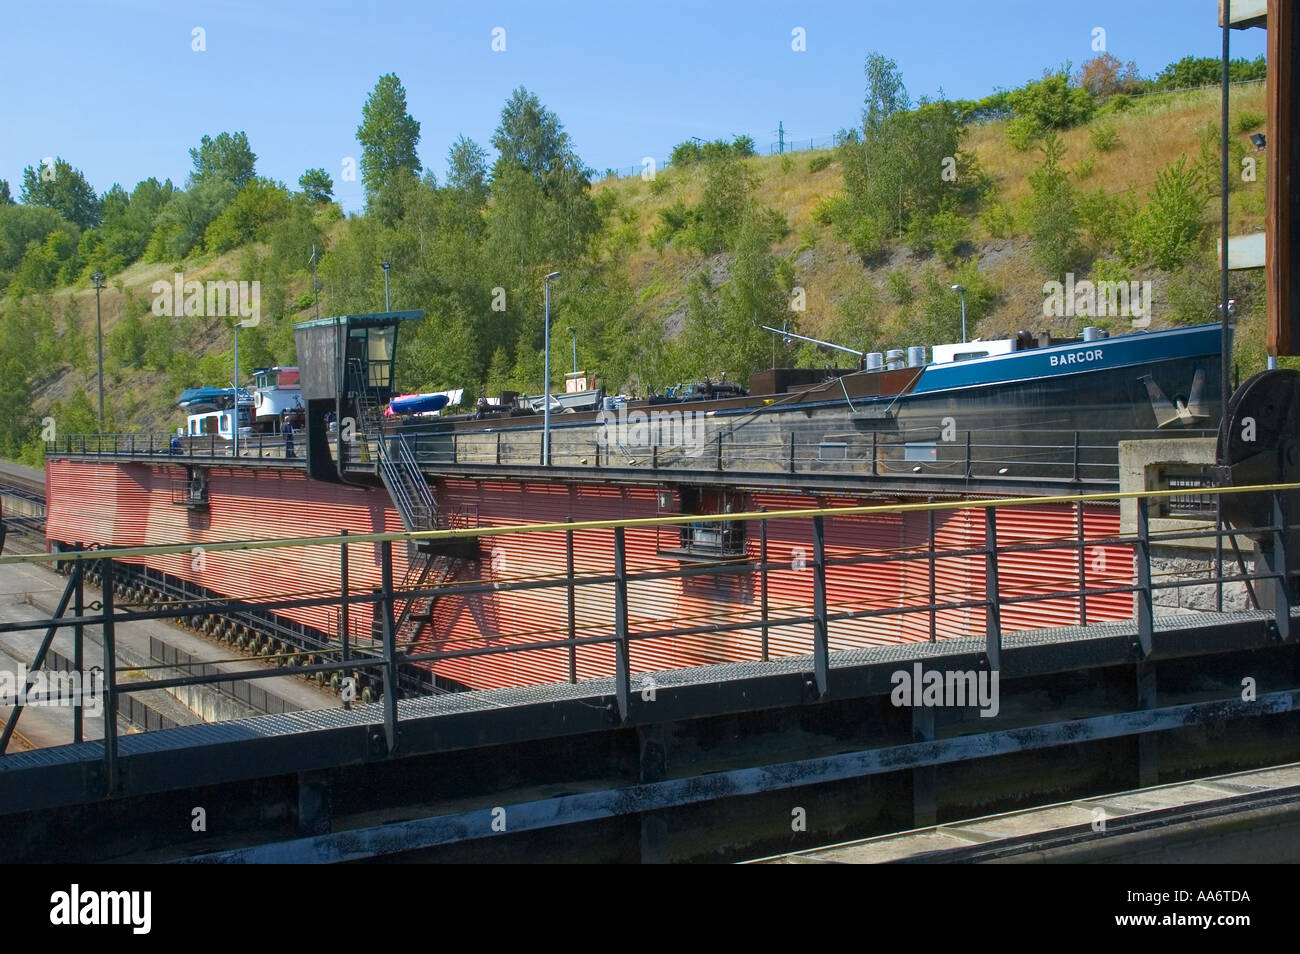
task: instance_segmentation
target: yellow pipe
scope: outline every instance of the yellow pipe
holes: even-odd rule
[[[281,548],[398,541],[447,540],[520,533],[551,532],[690,524],[700,522],[727,522],[884,514],[1089,502],[1113,502],[1137,498],[1156,499],[1194,494],[1209,495],[1300,490],[1300,483],[1273,484],[1230,487],[1095,493],[1091,494],[963,500],[926,503],[873,505],[717,514],[697,514],[458,529],[264,539],[164,545],[0,556],[0,565],[103,558],[107,555],[118,558]]]

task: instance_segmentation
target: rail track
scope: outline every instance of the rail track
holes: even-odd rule
[[[3,513],[4,547],[9,552],[20,553],[41,551],[45,549],[44,525],[45,499],[44,475],[40,470],[0,460],[0,507]]]
[[[1300,813],[1300,764],[1292,763],[1075,800],[758,859],[762,863],[990,863],[1060,861],[1169,861],[1168,852],[1194,850],[1197,842],[1212,842],[1258,820],[1258,827],[1293,831]],[[1294,860],[1298,852],[1292,848],[1288,857]]]

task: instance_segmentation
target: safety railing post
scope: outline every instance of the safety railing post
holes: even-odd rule
[[[630,668],[628,606],[624,526],[615,526],[614,531],[614,557],[615,637],[615,695],[620,722],[628,718],[630,707]]]
[[[871,465],[871,472],[873,477],[878,475],[878,432],[873,430],[872,434],[871,449],[872,458]]]
[[[576,683],[576,654],[577,648],[573,641],[576,637],[576,621],[574,539],[573,530],[566,530],[566,578],[567,582],[566,593],[568,638],[570,642],[568,649],[568,678],[570,683]],[[566,522],[573,522],[572,514],[566,516]]]
[[[761,625],[761,657],[764,662],[769,660],[769,628],[768,624],[769,610],[768,551],[767,518],[761,518],[759,522],[760,526],[760,603]],[[765,507],[760,511],[766,511]]]
[[[819,698],[827,696],[829,662],[826,587],[826,573],[824,531],[824,517],[813,516],[814,564],[813,654],[815,687]]]
[[[1224,533],[1223,510],[1223,493],[1215,494],[1215,558],[1216,576],[1218,580],[1216,587],[1216,611],[1223,612],[1224,573],[1223,556],[1223,539]]]
[[[989,669],[993,671],[1000,671],[1001,632],[999,595],[996,508],[991,506],[985,509],[986,540],[985,551],[985,595],[987,608],[986,617],[986,653]]]
[[[1079,625],[1087,626],[1086,590],[1087,588],[1086,571],[1085,519],[1083,502],[1079,501],[1076,505],[1077,551],[1077,565],[1079,588]]]
[[[788,469],[791,474],[795,474],[795,435],[793,431],[790,433],[788,457]]]
[[[1080,478],[1080,443],[1079,430],[1073,431],[1073,458],[1072,479],[1077,482]]]
[[[397,711],[397,682],[395,640],[393,609],[392,540],[384,540],[381,547],[382,627],[384,673],[383,678],[384,693],[383,704],[386,743],[389,753],[396,751],[398,744]]]
[[[929,552],[928,557],[929,615],[929,639],[932,643],[937,641],[937,603],[936,560],[937,552],[935,511],[929,509],[927,513]]]
[[[116,721],[118,704],[115,671],[114,586],[114,565],[112,559],[105,557],[101,564],[101,583],[103,671],[104,688],[103,709],[103,753],[105,782],[109,793],[116,791],[117,731]]]
[[[80,619],[84,611],[84,560],[76,560],[73,567],[73,610],[74,618]],[[84,625],[78,622],[73,628],[73,671],[79,674],[84,674]],[[83,742],[84,733],[83,718],[84,698],[74,706],[73,717],[73,742]],[[81,544],[77,543],[77,549],[82,550]]]
[[[1272,569],[1277,575],[1274,580],[1274,599],[1273,604],[1275,621],[1279,638],[1285,642],[1290,636],[1290,584],[1288,574],[1288,564],[1286,548],[1287,525],[1282,492],[1275,490],[1271,493],[1272,503],[1272,521],[1275,528],[1272,541],[1273,557]]]
[[[966,430],[965,453],[965,477],[969,479],[972,475],[973,464],[972,455],[972,435],[970,430]]]
[[[345,661],[349,659],[350,647],[350,605],[348,601],[349,591],[349,557],[348,544],[346,538],[340,545],[340,590],[341,594],[340,611],[340,626],[341,658]],[[339,535],[346,537],[349,531],[343,528]]]
[[[1153,646],[1153,602],[1149,530],[1149,516],[1146,497],[1139,496],[1136,500],[1137,514],[1137,540],[1135,548],[1135,556],[1137,563],[1138,589],[1136,595],[1136,610],[1138,637],[1138,648],[1141,656],[1145,658],[1151,654]]]

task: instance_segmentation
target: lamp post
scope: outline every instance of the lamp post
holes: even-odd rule
[[[550,390],[550,283],[561,274],[557,271],[547,274],[544,278],[544,411],[544,427],[542,456],[543,466],[549,466],[549,436],[551,395]]]
[[[576,330],[571,327],[566,330],[572,335],[573,358],[573,374],[578,375],[577,341]]]
[[[391,310],[390,306],[389,285],[389,274],[391,263],[386,260],[380,263],[384,273],[385,291],[385,311]]]
[[[233,434],[233,457],[238,458],[239,436],[240,423],[239,418],[240,396],[239,375],[239,355],[238,334],[240,327],[252,327],[254,322],[250,320],[237,322],[234,326],[234,409],[232,430]]]
[[[966,313],[965,298],[966,290],[964,286],[953,284],[952,290],[959,292],[961,296],[961,311],[962,333],[962,341],[964,344],[967,340],[966,321]]]
[[[102,325],[100,311],[100,292],[104,285],[105,277],[103,273],[97,271],[91,277],[96,293],[97,348],[98,362],[98,417],[99,431],[103,434],[104,422],[104,395],[103,372]]]

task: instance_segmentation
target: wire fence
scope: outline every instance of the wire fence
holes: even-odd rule
[[[768,143],[764,151],[760,150],[760,154],[769,156],[789,153],[835,149],[857,130],[842,130],[837,133],[804,137],[788,136]],[[670,161],[647,157],[653,160],[655,166],[649,167],[644,160],[641,165],[610,167],[603,170],[603,178],[629,178],[641,175],[652,177],[651,168],[656,173],[670,168]],[[1158,97],[1188,94],[1210,89],[1220,90],[1219,83],[1200,86],[1161,90],[1146,90],[1125,95],[1131,100],[1148,100],[1152,97]],[[1241,88],[1261,85],[1266,82],[1263,78],[1230,82],[1230,88]],[[1001,121],[1002,120],[971,120],[975,122]]]

